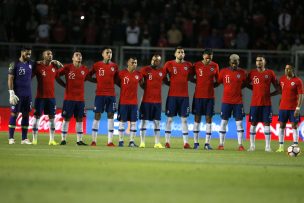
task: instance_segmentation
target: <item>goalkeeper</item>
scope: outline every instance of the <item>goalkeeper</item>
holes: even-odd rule
[[[30,61],[31,53],[31,48],[25,47],[21,49],[21,54],[19,59],[14,62],[10,64],[8,72],[8,90],[10,95],[9,98],[9,102],[11,106],[11,113],[9,123],[9,144],[15,144],[14,136],[14,132],[16,127],[16,120],[20,111],[22,114],[22,119],[21,123],[22,133],[22,139],[21,144],[32,144],[27,138],[28,129],[29,123],[29,113],[31,110],[32,97],[31,92],[31,83],[32,71],[35,67],[34,66],[34,62]]]

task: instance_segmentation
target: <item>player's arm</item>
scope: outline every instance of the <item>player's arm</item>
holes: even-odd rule
[[[58,68],[62,68],[63,66],[63,65],[60,61],[56,60],[52,60],[51,63],[53,64]]]
[[[62,76],[65,72],[65,68],[63,67],[58,70],[57,71],[55,79],[57,83],[61,86],[65,88],[66,87],[66,83],[64,82],[60,76]]]
[[[294,115],[296,117],[298,117],[300,114],[301,107],[303,102],[304,94],[299,94],[298,97],[297,106],[295,110]]]
[[[275,79],[273,83],[272,83],[275,89],[274,91],[270,93],[270,96],[275,96],[279,94],[280,94],[281,90],[280,92],[280,87],[279,83],[277,79]]]
[[[119,72],[118,71],[116,75],[115,73],[114,79],[114,83],[119,87],[121,87],[121,81],[119,76]]]
[[[88,75],[87,73],[86,80],[92,82],[93,83],[97,83],[97,79],[95,77],[91,77],[93,76],[89,73]]]
[[[12,105],[16,105],[18,103],[19,99],[15,94],[14,89],[13,91],[14,87],[14,79],[15,65],[16,64],[12,63],[9,65],[8,78],[8,90],[10,95],[9,99],[9,103]]]

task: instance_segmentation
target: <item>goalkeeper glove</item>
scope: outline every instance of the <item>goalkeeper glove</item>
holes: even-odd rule
[[[9,103],[12,105],[16,105],[18,103],[19,99],[15,94],[14,90],[9,90],[10,98],[9,99]]]

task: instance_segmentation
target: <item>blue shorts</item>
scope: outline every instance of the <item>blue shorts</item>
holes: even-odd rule
[[[123,104],[119,104],[118,108],[118,112],[117,119],[119,121],[127,122],[126,121],[134,122],[137,121],[138,117],[137,110],[138,112],[138,108],[137,105],[131,105]]]
[[[95,99],[94,108],[94,112],[97,113],[103,113],[105,110],[108,114],[109,112],[113,113],[116,112],[116,97],[114,96],[96,96]]]
[[[231,116],[232,114],[236,121],[237,120],[242,120],[245,115],[243,107],[243,104],[230,104],[222,103],[221,112],[221,118],[224,120],[228,120]]]
[[[19,100],[17,104],[15,105],[11,105],[11,112],[13,113],[17,113],[21,112],[23,114],[29,113],[31,111],[32,107],[32,100],[31,96],[18,96]]]
[[[74,115],[75,118],[83,118],[84,116],[84,111],[85,103],[82,101],[78,101],[64,100],[62,112],[62,117],[65,118],[70,118]]]
[[[161,113],[162,107],[161,103],[148,103],[142,102],[140,108],[139,118],[142,120],[151,120],[149,121],[157,120],[161,120]]]
[[[251,106],[250,109],[250,114],[249,121],[252,122],[256,122],[271,123],[272,121],[272,107],[270,106]]]
[[[44,113],[46,115],[55,115],[56,109],[56,102],[55,98],[37,98],[36,97],[34,106],[35,110],[34,115],[39,116],[43,115],[41,114]]]
[[[173,117],[178,115],[182,117],[188,117],[189,115],[190,108],[189,107],[189,98],[187,97],[180,97],[168,96],[166,102],[166,115],[169,117]]]
[[[214,114],[214,99],[200,98],[193,98],[192,107],[192,114],[200,116],[202,115],[206,115],[212,117]]]
[[[299,123],[300,121],[300,114],[298,117],[294,117],[294,114],[295,110],[279,110],[279,115],[278,119],[280,122],[287,123],[288,121],[294,123]]]

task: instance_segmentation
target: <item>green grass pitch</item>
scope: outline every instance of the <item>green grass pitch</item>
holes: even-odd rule
[[[35,202],[48,203],[62,202],[66,203],[111,202],[131,203],[138,202],[148,203],[163,202],[167,203],[188,202],[266,202],[293,202],[304,203],[303,193],[304,185],[304,158],[303,154],[295,158],[288,157],[285,153],[264,153],[264,141],[257,141],[257,152],[242,152],[236,151],[237,145],[237,140],[226,140],[225,151],[186,150],[182,149],[182,139],[172,138],[172,149],[153,149],[153,137],[147,137],[145,149],[136,148],[109,148],[105,146],[106,136],[98,136],[98,147],[82,146],[78,148],[75,144],[75,135],[68,135],[68,146],[47,146],[48,136],[40,134],[37,146],[26,146],[20,144],[20,133],[16,134],[16,145],[8,145],[7,133],[0,133],[0,203],[31,203]],[[85,136],[84,141],[90,144],[91,136]],[[274,151],[277,147],[277,142],[273,141],[271,146]],[[212,139],[212,146],[217,147],[218,140]],[[300,147],[304,150],[304,144],[300,142]],[[245,141],[245,147],[248,148],[248,141]],[[61,140],[57,134],[56,141]],[[135,141],[139,144],[138,136]],[[126,144],[129,137],[125,137]],[[291,143],[287,142],[285,148]]]

